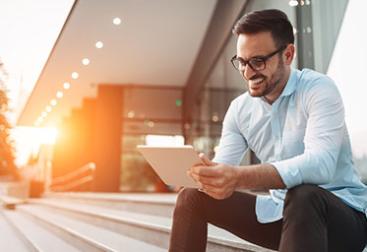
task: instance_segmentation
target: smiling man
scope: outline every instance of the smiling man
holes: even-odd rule
[[[230,61],[244,78],[248,91],[232,101],[224,119],[222,134],[218,150],[213,161],[201,154],[202,163],[191,167],[188,173],[199,185],[200,190],[187,188],[181,191],[178,197],[174,213],[170,247],[170,251],[205,251],[207,238],[207,224],[210,223],[225,229],[246,240],[264,247],[285,252],[362,251],[366,243],[367,235],[367,188],[360,180],[353,165],[351,148],[344,117],[344,107],[339,93],[333,81],[326,76],[308,69],[300,70],[292,69],[291,64],[295,53],[293,29],[286,15],[278,10],[264,10],[247,14],[236,23],[233,32],[238,36],[237,45],[237,53]],[[238,166],[244,154],[250,148],[262,162],[258,165]],[[235,191],[239,189],[269,189],[269,195],[257,195]]]

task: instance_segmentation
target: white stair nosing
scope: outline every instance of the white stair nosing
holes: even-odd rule
[[[64,226],[60,226],[59,224],[55,223],[52,221],[46,220],[28,211],[21,208],[17,208],[26,214],[31,216],[37,220],[47,225],[51,225],[58,230],[68,234],[73,237],[79,239],[84,242],[90,246],[94,247],[96,249],[103,251],[116,252],[116,251],[105,246],[104,245],[97,242],[86,237],[82,234],[76,232],[69,228]]]
[[[18,230],[27,242],[32,246],[31,249],[32,251],[43,252],[47,252],[50,250],[46,250],[42,248],[39,244],[40,241],[36,238],[26,231],[25,232],[24,226],[22,227],[19,226],[19,223],[15,223],[14,220],[15,217],[8,215],[13,213],[8,213],[7,217],[8,221],[12,223],[13,227]],[[24,219],[20,221],[24,224],[24,220],[27,222],[31,222],[33,227],[34,226],[35,226],[40,229],[43,230],[44,234],[49,233],[49,236],[53,238],[53,239],[57,239],[57,242],[65,245],[68,249],[70,252],[70,249],[76,251],[80,251],[65,241],[56,236],[48,231],[43,229],[42,227],[36,224],[31,220],[26,218],[25,216],[21,216],[21,212],[20,214],[18,210],[17,212],[13,212],[17,215],[17,221],[15,222],[19,221],[19,217],[25,218]]]
[[[139,220],[133,220],[120,216],[112,215],[101,212],[97,213],[89,209],[97,209],[102,210],[107,208],[97,207],[94,206],[87,210],[77,207],[77,204],[72,203],[66,203],[50,202],[50,200],[35,200],[34,203],[42,204],[51,207],[60,208],[58,209],[74,212],[85,215],[106,219],[110,221],[119,222],[121,223],[139,227],[140,228],[149,229],[155,231],[155,230],[167,233],[168,235],[170,232],[170,228],[166,226]],[[248,250],[253,251],[259,251],[259,247],[256,245],[240,239],[240,241],[232,240],[227,238],[214,236],[209,234],[208,237],[208,242],[210,242],[235,248]],[[150,216],[147,214],[138,214],[141,215]],[[117,211],[122,213],[127,211]],[[266,251],[272,251],[270,250],[265,250]],[[111,211],[116,211],[115,209]],[[151,217],[156,217],[155,215]]]
[[[44,195],[48,198],[52,198],[56,196],[56,198],[72,199],[89,200],[104,201],[108,201],[116,203],[120,202],[122,203],[126,202],[139,203],[144,203],[161,205],[166,206],[174,206],[176,201],[177,195],[176,193],[168,194],[158,194],[160,195],[154,194],[148,196],[141,194],[123,194],[101,193],[77,193],[75,192],[61,193],[50,192]],[[167,200],[167,196],[171,197]]]
[[[61,220],[54,220],[56,215],[53,213],[43,213],[43,216],[41,212],[46,210],[40,209],[39,205],[36,209],[29,207],[22,207],[21,210],[43,222],[47,222],[47,224],[52,225],[76,238],[80,239],[99,249],[103,251],[109,251],[113,252],[117,251],[121,251],[119,245],[117,249],[112,247],[117,245],[112,240],[113,245],[107,243],[112,242],[107,240],[101,242],[95,237],[93,238],[90,234],[82,235],[83,230],[80,229],[81,221],[74,220],[69,217],[64,216],[56,216],[61,219]],[[89,229],[93,227],[94,230],[100,232],[106,232],[110,237],[111,235],[116,236],[115,239],[126,240],[131,243],[134,239],[134,247],[148,246],[152,251],[152,249],[162,251],[162,249],[150,244],[128,237],[122,235],[112,231],[86,223],[82,224]],[[66,223],[73,223],[72,227],[68,227]],[[79,225],[79,230],[75,230],[75,225]],[[62,218],[66,224],[62,223]],[[49,215],[47,218],[47,214]]]
[[[7,215],[6,218],[9,223],[13,228],[20,236],[22,240],[22,241],[26,243],[28,248],[32,251],[37,252],[42,252],[42,249],[37,246],[24,232],[24,230],[23,230],[16,225],[12,220],[11,221]]]
[[[3,210],[1,212],[1,217],[5,219],[4,220],[12,231],[23,245],[24,245],[27,250],[33,252],[38,252],[39,250],[36,245],[32,243],[22,231],[8,218],[5,212],[7,211]],[[6,210],[9,211],[13,211],[11,210]]]
[[[157,230],[165,232],[169,232],[171,228],[157,224],[153,224],[149,222],[138,220],[132,220],[128,218],[125,218],[121,216],[114,216],[109,214],[103,213],[96,213],[92,211],[70,206],[65,206],[65,204],[61,205],[57,203],[51,202],[46,202],[38,200],[34,201],[31,202],[35,203],[40,204],[70,211],[88,215],[96,217],[101,218],[107,219],[113,221],[120,222],[139,227],[148,228],[153,230]],[[121,213],[130,213],[126,211],[118,211]],[[99,207],[94,207],[93,205],[93,208],[101,208]],[[146,214],[140,214],[143,215],[148,215]]]

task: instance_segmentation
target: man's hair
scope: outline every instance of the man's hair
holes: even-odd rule
[[[233,29],[232,32],[237,35],[244,34],[255,34],[261,32],[271,32],[271,34],[276,46],[279,47],[290,43],[294,44],[294,38],[293,29],[291,24],[286,14],[280,10],[274,9],[267,9],[269,10],[256,11],[245,14],[240,20],[238,20]]]

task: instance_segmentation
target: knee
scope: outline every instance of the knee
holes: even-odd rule
[[[325,204],[323,195],[324,189],[321,188],[315,185],[303,184],[305,185],[300,185],[293,188],[289,189],[286,195],[284,208],[286,213],[288,211],[295,212],[291,210],[299,212],[307,212],[313,209],[322,209]]]
[[[201,200],[201,194],[203,194],[196,189],[192,188],[183,188],[179,193],[177,199],[175,209],[175,211],[179,211],[185,209],[191,209],[199,205],[199,204]]]

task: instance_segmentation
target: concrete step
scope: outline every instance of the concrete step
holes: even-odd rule
[[[17,211],[2,211],[5,217],[13,227],[27,246],[27,251],[36,251],[38,252],[45,251],[66,252],[64,251],[73,252],[80,252],[80,251],[54,234],[36,223],[32,221],[21,213]],[[21,250],[12,250],[0,250],[3,251],[23,251]],[[3,237],[0,239],[3,240]]]
[[[150,194],[144,193],[92,193],[85,192],[81,193],[76,192],[56,193],[45,193],[44,198],[58,199],[70,202],[80,203],[105,207],[121,210],[161,216],[172,217],[173,211],[177,197],[177,193],[154,193]]]
[[[60,215],[66,215],[76,219],[85,221],[124,235],[167,249],[169,244],[169,238],[171,223],[171,218],[167,217],[144,214],[133,212],[106,208],[106,207],[88,205],[72,202],[61,201],[58,199],[41,199],[31,200],[32,204],[37,204],[49,209],[48,212],[58,213]],[[209,224],[208,240],[207,251],[268,251],[272,250],[264,249],[243,240],[226,231],[213,226]]]
[[[1,195],[0,198],[0,202],[2,203],[3,207],[10,210],[14,210],[16,206],[17,205],[26,203],[26,200],[24,199],[3,195]]]
[[[8,210],[2,210],[1,208],[0,213],[0,251],[12,251],[23,252],[32,251],[33,247],[29,244],[26,243],[23,239],[23,237],[19,234],[17,230],[15,230],[11,223],[10,224],[6,218],[5,219],[4,212],[10,211]]]
[[[161,252],[165,251],[164,249],[129,237],[127,237],[107,229],[90,224],[96,222],[92,220],[88,223],[79,220],[73,219],[69,217],[53,211],[40,205],[23,205],[18,207],[18,211],[22,212],[48,228],[64,240],[69,242],[80,249],[80,251],[134,251]]]

